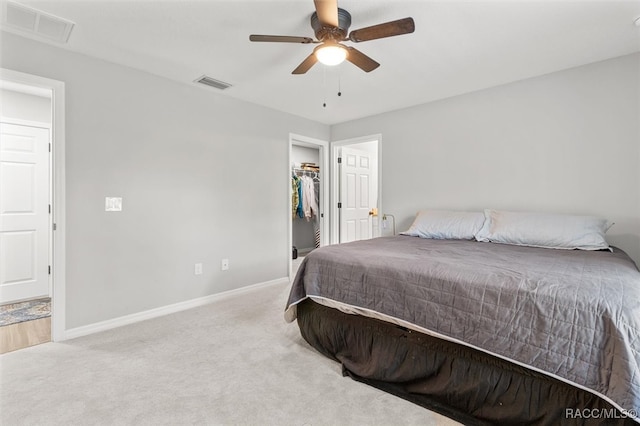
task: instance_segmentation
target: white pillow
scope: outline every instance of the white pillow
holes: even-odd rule
[[[541,213],[513,212],[486,209],[485,214],[485,221],[483,227],[476,235],[476,241],[502,243],[506,244],[561,249],[601,250],[610,248],[605,238],[605,233],[613,224],[604,219],[590,216],[579,216]]]
[[[402,235],[415,236],[423,238],[440,239],[449,239],[472,240],[483,225],[485,219],[483,212],[465,212],[442,210],[424,210],[419,212],[410,228],[406,231],[401,233]]]

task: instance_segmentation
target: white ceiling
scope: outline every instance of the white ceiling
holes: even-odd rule
[[[548,0],[457,1],[339,0],[339,6],[352,14],[351,30],[410,16],[415,19],[416,31],[411,34],[360,43],[348,43],[379,62],[382,66],[368,74],[347,62],[332,68],[317,64],[306,75],[292,75],[291,71],[312,51],[314,45],[249,42],[249,34],[314,36],[308,20],[314,9],[313,0],[163,0],[61,0],[37,1],[25,0],[21,3],[75,22],[68,44],[60,46],[74,51],[125,65],[188,84],[203,74],[234,85],[224,91],[203,87],[202,89],[266,106],[328,124],[332,124],[414,105],[640,51],[640,27],[633,24],[640,15],[640,1]],[[340,85],[342,96],[336,96]]]

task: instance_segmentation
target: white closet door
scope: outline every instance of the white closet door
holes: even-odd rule
[[[341,188],[340,197],[341,201],[340,222],[340,242],[342,243],[372,238],[372,218],[370,213],[373,207],[371,198],[372,172],[371,168],[372,164],[370,153],[348,147],[343,147],[341,155],[342,160],[341,175]]]
[[[50,198],[49,171],[50,156],[49,149],[49,129],[12,124],[2,122],[0,126],[0,303],[4,303],[43,296],[49,296],[49,202]]]

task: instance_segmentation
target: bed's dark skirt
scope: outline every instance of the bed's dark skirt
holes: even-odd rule
[[[534,424],[538,425],[583,424],[592,425],[613,424],[638,425],[633,420],[623,418],[609,403],[594,395],[560,381],[470,348],[402,328],[379,320],[347,314],[321,305],[307,299],[297,306],[297,319],[302,335],[309,344],[328,357],[340,362],[346,375],[394,394],[466,424]],[[606,415],[618,418],[610,419],[584,419],[592,415]],[[571,415],[584,418],[566,418]]]

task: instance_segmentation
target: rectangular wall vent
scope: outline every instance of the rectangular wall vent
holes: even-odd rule
[[[195,82],[198,83],[212,87],[213,87],[220,90],[224,90],[232,86],[232,85],[212,78],[205,75],[195,80]]]
[[[7,8],[4,11],[2,23],[6,29],[16,31],[21,34],[27,35],[54,41],[61,43],[67,43],[72,30],[75,24],[72,22],[21,4],[13,2],[5,2],[2,6]]]

